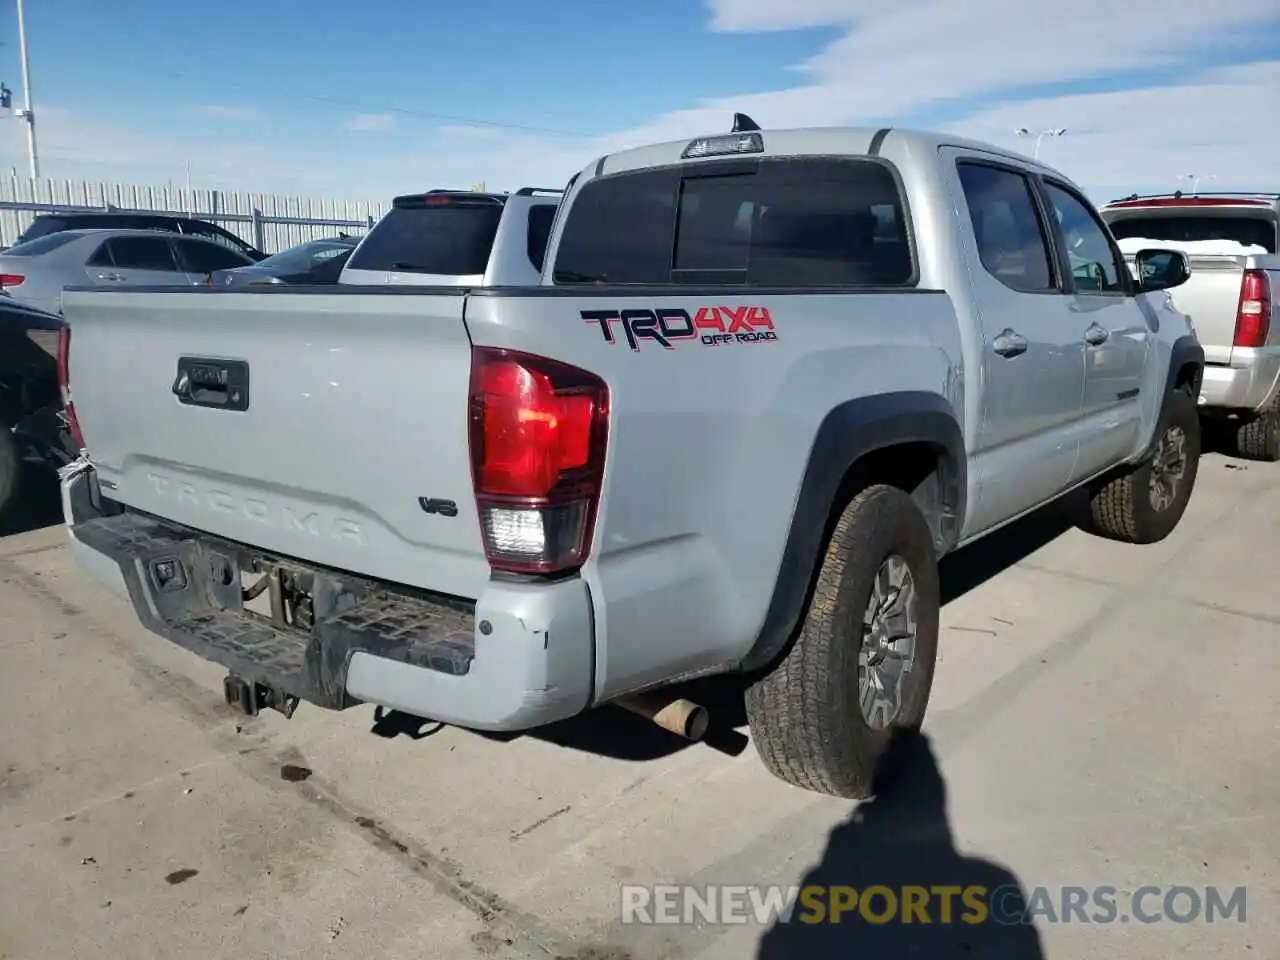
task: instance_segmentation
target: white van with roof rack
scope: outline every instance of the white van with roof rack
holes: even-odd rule
[[[340,285],[481,286],[535,285],[540,281],[547,241],[562,191],[558,189],[524,187],[512,194],[436,189],[423,193],[395,197],[391,208],[373,227],[356,247],[339,277]]]

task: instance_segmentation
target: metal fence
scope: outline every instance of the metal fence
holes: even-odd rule
[[[45,179],[35,180],[17,176],[0,178],[0,245],[11,245],[39,213],[101,212],[107,210],[118,212],[159,213],[197,217],[216,223],[267,253],[274,253],[296,244],[341,232],[356,235],[368,229],[385,211],[386,205],[373,202],[299,198],[270,194]]]

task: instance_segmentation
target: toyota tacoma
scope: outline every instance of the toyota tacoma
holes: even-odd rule
[[[226,696],[246,710],[375,705],[478,730],[523,731],[619,701],[695,736],[706,724],[663,692],[695,676],[739,674],[756,751],[773,774],[808,789],[851,798],[872,794],[898,739],[923,724],[939,636],[939,558],[1080,487],[1088,493],[1088,524],[1112,539],[1151,544],[1174,530],[1193,492],[1200,448],[1196,409],[1204,352],[1161,290],[1187,279],[1183,255],[1154,250],[1158,270],[1130,272],[1112,236],[1076,184],[1044,164],[979,142],[895,129],[764,130],[740,115],[732,132],[605,155],[572,177],[552,226],[540,283],[525,287],[358,286],[68,291],[67,414],[85,454],[62,472],[64,514],[79,561],[130,601],[147,628],[228,670]]]

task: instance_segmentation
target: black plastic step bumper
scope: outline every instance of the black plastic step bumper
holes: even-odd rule
[[[337,711],[360,703],[346,693],[346,676],[352,653],[359,652],[457,677],[468,674],[474,655],[474,605],[465,600],[419,595],[353,576],[262,554],[257,551],[138,513],[127,512],[77,522],[72,529],[75,539],[118,563],[136,613],[147,628],[204,659],[223,665],[235,676],[279,694]],[[246,610],[241,570],[256,578],[266,577],[271,617]]]

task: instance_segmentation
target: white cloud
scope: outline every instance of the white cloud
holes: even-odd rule
[[[257,109],[245,106],[221,104],[208,104],[195,107],[194,112],[199,115],[212,118],[237,121],[256,119],[261,115]]]
[[[1200,0],[1118,5],[1109,0],[1076,0],[1067,8],[1029,4],[1022,0],[900,0],[895,4],[853,0],[709,0],[708,28],[719,32],[754,33],[822,27],[833,30],[825,42],[815,33],[813,54],[796,65],[792,86],[690,103],[634,128],[583,140],[457,123],[433,129],[424,124],[395,124],[388,114],[365,114],[336,125],[332,145],[303,150],[286,143],[162,140],[95,124],[86,117],[42,109],[41,146],[63,177],[90,168],[111,179],[179,179],[190,157],[193,180],[229,180],[240,188],[378,199],[421,188],[485,183],[492,188],[563,184],[572,173],[600,155],[647,142],[677,140],[728,128],[732,111],[745,111],[767,128],[851,124],[934,125],[1029,152],[1030,142],[1013,137],[1015,128],[1068,128],[1067,136],[1044,142],[1041,156],[1087,188],[1171,189],[1179,173],[1215,173],[1217,188],[1275,187],[1274,158],[1280,149],[1280,60],[1210,70],[1203,63],[1227,60],[1233,47],[1280,18],[1275,0],[1242,0],[1221,6]],[[0,124],[0,156],[21,168],[24,151],[21,123]],[[1111,93],[1049,95],[1044,91],[1086,81]],[[1131,79],[1144,70],[1179,78],[1163,86]],[[343,138],[344,130],[384,133],[377,138]],[[71,151],[55,160],[50,148]]]
[[[1032,144],[1014,137],[1014,129],[1024,126],[1036,131],[1064,126],[1066,135],[1043,142],[1040,158],[1085,186],[1128,186],[1171,190],[1179,188],[1178,176],[1189,173],[1216,176],[1211,188],[1280,189],[1274,158],[1280,149],[1280,135],[1266,117],[1280,118],[1280,64],[1280,60],[1204,73],[1177,87],[1153,87],[1109,93],[1064,97],[1001,105],[977,113],[952,126],[952,131],[1030,153]]]
[[[395,119],[392,115],[384,113],[368,113],[355,116],[348,122],[347,129],[354,132],[383,132],[391,130],[395,125]]]

